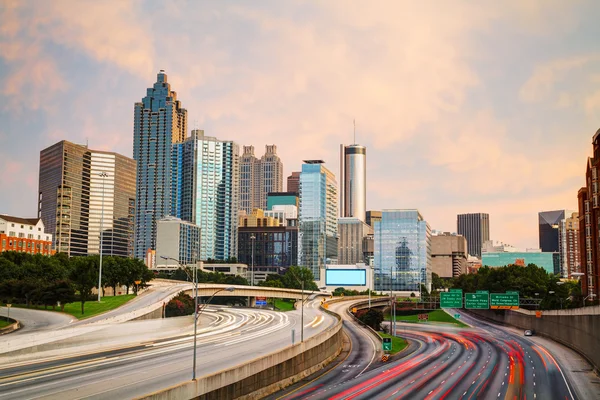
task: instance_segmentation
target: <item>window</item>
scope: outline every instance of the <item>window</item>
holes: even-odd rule
[[[10,231],[9,234],[9,236],[14,237],[15,236],[15,232],[14,231]]]
[[[25,236],[25,234],[21,232],[18,234],[19,239],[20,238],[24,238]]]
[[[31,226],[30,225],[29,230],[33,230],[33,227]]]
[[[42,230],[40,229],[42,228],[38,227],[38,232]]]
[[[11,227],[14,227],[15,226],[13,222],[11,225]]]

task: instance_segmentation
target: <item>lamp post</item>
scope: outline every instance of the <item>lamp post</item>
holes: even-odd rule
[[[255,240],[256,238],[254,234],[250,234],[252,235],[250,236],[252,249],[251,250],[251,286],[254,286],[254,248]]]
[[[101,209],[100,232],[99,257],[99,269],[98,292],[98,302],[102,301],[101,300],[102,276],[103,249],[103,230],[104,208],[105,182],[105,178],[109,175],[105,172],[101,172],[98,174],[102,179],[102,188]]]

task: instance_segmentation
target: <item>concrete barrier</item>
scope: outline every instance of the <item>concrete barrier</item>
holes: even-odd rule
[[[338,315],[321,307],[324,312],[335,316],[337,323],[323,332],[308,339],[303,342],[234,367],[200,378],[195,381],[186,382],[139,398],[156,400],[167,399],[198,399],[205,400],[256,399],[277,391],[317,371],[337,357],[342,348],[342,321]]]
[[[534,311],[520,310],[468,310],[474,314],[495,322],[513,326],[525,330],[534,330],[535,334],[554,340],[574,350],[586,358],[595,369],[597,373],[600,372],[600,334],[600,315],[591,310],[592,313],[586,314],[584,309],[576,309],[572,310],[564,310],[542,311],[541,317],[537,318]],[[585,307],[590,309],[593,307]]]
[[[8,334],[9,333],[13,332],[21,328],[20,322],[11,318],[10,321],[13,321],[13,323],[1,329],[0,330],[0,335]]]

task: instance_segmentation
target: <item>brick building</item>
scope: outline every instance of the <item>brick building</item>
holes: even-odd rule
[[[51,255],[55,253],[52,247],[52,235],[45,232],[45,228],[41,218],[22,218],[5,215],[0,215],[0,252],[7,251],[11,251],[26,252],[32,254],[36,254]]]

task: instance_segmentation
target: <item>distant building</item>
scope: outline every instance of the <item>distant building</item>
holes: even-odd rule
[[[52,235],[45,232],[44,222],[39,218],[23,218],[5,215],[0,215],[0,253],[6,251],[14,251],[32,254],[53,255],[55,252],[53,248]]]
[[[479,272],[478,271],[480,267],[481,269],[482,263],[481,259],[474,256],[468,256],[467,261],[467,273],[471,274]]]
[[[374,271],[375,275],[374,290],[385,292],[393,291],[420,292],[420,284],[425,285],[427,289],[431,291],[431,229],[418,210],[382,210],[382,220],[375,222],[374,233],[375,248],[374,253]]]
[[[173,168],[172,181],[172,195],[173,203],[179,202],[180,218],[200,226],[202,232],[201,243],[201,253],[199,259],[204,260],[214,259],[224,261],[237,255],[237,235],[239,208],[239,147],[234,141],[226,141],[204,135],[204,130],[193,130],[190,137],[182,143],[177,143],[172,146],[173,161],[177,168]]]
[[[373,233],[366,235],[363,239],[363,257],[367,266],[373,267],[374,263],[374,250],[375,246],[374,241],[374,234]]]
[[[340,217],[354,217],[364,222],[366,217],[366,147],[359,145],[353,144],[348,146],[340,145]]]
[[[248,265],[240,263],[201,263],[201,270],[205,272],[216,272],[221,273],[225,275],[232,276],[240,276],[246,278],[248,277]]]
[[[600,189],[599,174],[600,160],[600,128],[595,134],[592,139],[593,149],[593,156],[587,158],[586,171],[586,185],[579,190],[578,195],[579,233],[580,259],[580,265],[575,272],[585,274],[581,278],[583,295],[586,297],[590,296],[589,300],[599,300],[600,296],[600,285],[597,283],[600,278],[600,234],[597,223],[600,221]]]
[[[510,265],[515,265],[526,266],[529,264],[534,264],[545,269],[549,273],[553,274],[560,271],[559,252],[507,252],[505,253],[484,253],[482,256],[482,266],[499,267]]]
[[[373,229],[362,221],[361,219],[354,217],[338,218],[338,263],[345,265],[361,263],[365,263],[365,250],[363,247],[365,237],[370,234],[373,235]]]
[[[171,147],[173,143],[181,142],[186,138],[187,130],[187,112],[178,100],[176,92],[172,90],[165,73],[162,69],[157,76],[157,80],[152,87],[147,89],[146,95],[141,102],[135,102],[134,120],[133,157],[137,164],[137,179],[133,179],[133,188],[137,194],[132,197],[137,203],[132,207],[135,211],[135,258],[144,259],[147,249],[156,249],[156,223],[159,219],[172,214],[170,185],[172,163],[171,156]]]
[[[281,225],[286,226],[297,226],[298,212],[297,206],[291,205],[274,205],[270,211],[264,211],[264,216],[278,219]]]
[[[382,215],[381,211],[377,211],[371,210],[366,212],[366,223],[374,229],[374,225],[375,221],[380,221]]]
[[[567,251],[566,234],[566,219],[572,216],[574,211],[567,210],[544,211],[538,214],[539,222],[539,241],[540,249],[544,252],[558,252],[560,255],[560,262],[561,266],[560,271],[561,276],[566,277],[568,273]]]
[[[287,185],[286,189],[288,193],[289,192],[299,193],[300,175],[301,171],[294,171],[287,179]]]
[[[559,233],[559,238],[564,250],[564,258],[561,259],[561,277],[572,279],[572,273],[579,271],[580,267],[579,228],[579,213],[572,213],[569,217],[562,221]]]
[[[330,261],[337,260],[337,212],[338,208],[337,199],[337,185],[334,174],[325,167],[323,160],[305,160],[302,169],[300,176],[299,239],[299,265],[309,268],[313,273],[315,280],[320,280],[320,270]]]
[[[157,248],[154,256],[155,260],[155,268],[160,269],[175,269],[182,265],[187,265],[196,264],[199,260],[200,252],[201,234],[200,227],[194,224],[175,217],[165,217],[157,222],[157,238],[156,242]]]
[[[513,246],[509,244],[506,244],[500,241],[492,240],[488,240],[483,243],[482,248],[482,253],[507,252],[523,252],[523,250]],[[534,251],[538,252],[541,250],[537,249]]]
[[[116,153],[95,150],[66,141],[61,141],[40,151],[38,215],[44,223],[46,231],[54,235],[54,246],[56,251],[72,256],[84,256],[92,254],[99,254],[102,236],[102,255],[134,257],[134,240],[136,192],[136,162],[132,159]],[[146,248],[139,258],[144,259]]]
[[[260,159],[255,158],[253,146],[243,146],[243,153],[240,159],[240,209],[245,211],[250,214],[252,210],[258,208],[263,210],[267,209],[267,194],[271,192],[283,192],[283,165],[277,154],[275,145],[267,145],[265,153]]]
[[[265,216],[264,211],[260,209],[254,209],[250,216],[243,213],[239,216],[239,227],[267,227],[280,226],[280,220],[276,218],[269,216]]]
[[[483,213],[474,213],[470,214],[459,214],[457,217],[457,233],[465,237],[467,241],[468,249],[469,254],[481,258],[482,244],[489,239],[489,214]]]
[[[452,278],[467,273],[467,258],[468,256],[466,239],[460,235],[453,235],[449,233],[444,233],[431,236],[431,271],[439,276],[445,278]]]
[[[271,192],[267,194],[267,206],[266,210],[272,210],[274,206],[281,205],[292,205],[298,207],[299,205],[299,192]]]

